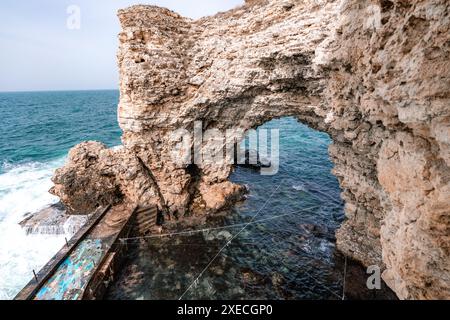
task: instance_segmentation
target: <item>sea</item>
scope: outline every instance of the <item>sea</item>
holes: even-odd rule
[[[234,182],[247,185],[249,190],[246,200],[227,211],[208,219],[205,225],[197,227],[206,231],[160,239],[142,239],[129,241],[130,251],[123,268],[105,296],[109,299],[340,299],[349,295],[358,298],[387,298],[385,295],[364,292],[364,270],[355,264],[353,272],[346,276],[349,263],[336,247],[335,231],[345,219],[338,181],[331,171],[333,167],[328,155],[328,147],[331,142],[329,135],[313,130],[292,117],[271,120],[260,128],[280,130],[280,168],[278,174],[266,177],[253,168],[237,167],[230,178]],[[71,147],[83,141],[91,140],[100,141],[111,147],[120,145],[121,132],[117,122],[118,90],[100,91],[36,92],[0,93],[0,299],[12,299],[33,276],[64,244],[70,233],[48,234],[48,230],[38,230],[28,235],[19,224],[28,215],[58,202],[57,198],[48,193],[52,185],[51,178],[55,169],[62,166]],[[358,293],[345,291],[346,282],[361,283]]]
[[[71,147],[82,141],[89,140],[101,141],[110,146],[120,145],[121,131],[117,124],[117,107],[119,95],[118,91],[105,91],[37,92],[28,92],[0,93],[0,271],[0,299],[12,299],[33,277],[33,270],[39,271],[46,263],[64,244],[69,234],[48,235],[44,233],[27,235],[19,224],[28,213],[32,213],[58,202],[57,198],[48,193],[52,185],[51,178],[55,169],[62,166]]]

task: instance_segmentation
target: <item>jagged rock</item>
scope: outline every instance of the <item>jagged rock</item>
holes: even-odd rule
[[[253,153],[246,149],[243,159],[238,159],[237,155],[235,158],[235,162],[234,163],[238,166],[246,168],[249,168],[258,171],[262,168],[269,168],[271,167],[271,163],[270,159],[260,157],[259,153],[257,152]]]
[[[276,117],[292,116],[316,129],[327,132],[334,140],[329,153],[335,166],[333,171],[341,184],[347,219],[337,234],[337,244],[340,250],[367,265],[378,264],[385,270],[383,277],[400,298],[450,298],[450,114],[449,3],[445,0],[402,1],[314,0],[297,1],[253,0],[234,10],[193,21],[168,10],[152,6],[135,6],[118,12],[122,27],[118,57],[121,78],[120,85],[119,123],[124,132],[122,150],[109,150],[97,143],[82,144],[71,151],[68,164],[56,172],[54,193],[69,207],[76,211],[85,211],[104,203],[126,200],[157,202],[172,214],[193,211],[216,211],[235,200],[241,189],[227,181],[233,167],[229,164],[206,163],[187,166],[174,161],[171,155],[175,147],[170,135],[177,129],[193,130],[195,121],[203,121],[203,128],[214,129],[254,128]],[[205,140],[202,146],[207,146],[212,142]]]
[[[68,160],[63,168],[57,169],[52,179],[55,185],[49,192],[58,196],[72,214],[83,214],[92,213],[96,208],[110,204],[115,204],[125,200],[132,203],[153,204],[164,208],[164,204],[160,202],[155,185],[136,155],[123,148],[108,149],[105,145],[97,142],[84,142],[73,148],[69,153]]]
[[[40,234],[57,235],[66,234],[69,236],[74,235],[86,222],[90,217],[90,215],[67,215],[65,208],[61,203],[57,203],[44,208],[34,213],[25,215],[24,219],[19,224],[27,235],[32,234]]]

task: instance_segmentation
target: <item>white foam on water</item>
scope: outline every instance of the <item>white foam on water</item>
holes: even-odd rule
[[[297,185],[293,185],[292,188],[297,191],[300,191],[307,192],[307,189],[305,185],[303,184],[295,184]]]
[[[65,243],[65,234],[53,235],[36,234],[27,236],[25,232],[18,223],[23,220],[25,214],[35,212],[57,202],[57,198],[48,193],[52,185],[50,178],[53,174],[55,168],[60,167],[64,161],[64,157],[47,163],[37,163],[39,162],[3,166],[5,172],[0,174],[0,299],[12,299],[33,277],[33,270],[39,271],[48,261]]]

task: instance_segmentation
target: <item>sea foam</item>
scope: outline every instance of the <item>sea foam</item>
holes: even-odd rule
[[[33,270],[39,271],[46,263],[64,244],[65,234],[54,235],[34,234],[28,236],[19,224],[27,213],[32,213],[57,202],[57,198],[48,193],[52,184],[50,179],[55,169],[63,164],[65,158],[61,158],[45,163],[34,162],[14,165],[8,164],[3,165],[0,177],[0,299],[12,299],[33,276]]]

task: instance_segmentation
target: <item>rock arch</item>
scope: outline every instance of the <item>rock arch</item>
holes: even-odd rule
[[[108,149],[100,143],[88,142],[71,149],[67,165],[56,172],[52,191],[70,208],[77,212],[88,211],[101,203],[123,201],[156,203],[169,213],[182,213],[198,205],[213,211],[229,203],[240,191],[240,187],[228,182],[231,165],[204,166],[198,178],[189,169],[175,165],[169,156],[172,146],[167,137],[171,131],[181,128],[192,129],[194,121],[201,120],[207,128],[229,129],[234,127],[253,128],[275,117],[293,116],[314,128],[328,133],[334,139],[329,151],[343,192],[347,220],[338,232],[338,246],[343,252],[367,265],[379,264],[384,270],[383,277],[400,298],[450,298],[450,292],[450,149],[449,6],[445,0],[425,0],[412,3],[399,0],[359,1],[308,0],[300,1],[253,0],[234,10],[193,21],[166,9],[150,6],[135,6],[118,12],[122,27],[118,57],[120,76],[119,124],[123,130],[122,148]]]

